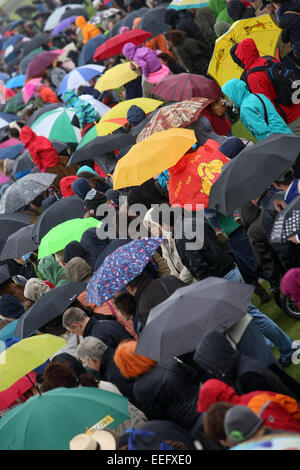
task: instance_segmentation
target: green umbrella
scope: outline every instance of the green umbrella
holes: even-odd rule
[[[79,149],[91,141],[95,139],[98,135],[96,126],[93,126],[84,136],[80,142],[77,148],[77,150]]]
[[[11,113],[13,113],[22,109],[26,106],[24,102],[22,92],[20,92],[13,96],[12,98],[8,99],[6,105],[4,109],[4,112]]]
[[[56,388],[41,395],[35,396],[8,412],[0,421],[0,450],[69,450],[69,442],[76,435],[84,432],[97,424],[97,429],[113,429],[129,418],[128,409],[128,399],[118,394],[92,387],[80,387],[78,388]]]
[[[63,107],[60,107],[43,114],[31,125],[32,130],[39,136],[43,136],[51,140],[56,140],[60,142],[71,143],[76,143],[78,144],[81,139],[81,135],[80,128],[75,125],[73,121],[77,119],[75,113],[72,109],[67,109]]]
[[[66,221],[58,225],[53,228],[43,237],[39,246],[38,254],[38,258],[40,259],[64,249],[67,244],[73,241],[77,241],[80,242],[83,233],[90,228],[99,226],[102,224],[96,218],[90,217],[91,218],[82,219],[78,218]]]

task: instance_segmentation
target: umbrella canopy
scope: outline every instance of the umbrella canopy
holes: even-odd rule
[[[121,20],[114,24],[112,28],[109,33],[109,37],[111,38],[119,34],[121,26],[126,26],[130,28],[131,30],[135,18],[141,18],[145,13],[149,11],[149,8],[147,8],[143,7],[136,10],[134,10],[129,13]]]
[[[32,224],[19,229],[13,233],[8,237],[6,242],[0,254],[0,261],[11,259],[17,259],[26,254],[33,251],[37,248],[32,239],[32,231],[34,225]],[[0,219],[1,220],[2,215]]]
[[[230,52],[233,45],[238,43],[246,38],[252,38],[255,42],[261,56],[274,56],[276,51],[277,43],[282,30],[274,23],[270,15],[263,15],[261,16],[240,20],[234,23],[227,32],[216,40],[214,51],[208,70],[209,74],[214,77],[221,86],[231,79],[240,77],[243,71],[232,59]]]
[[[118,88],[131,81],[136,79],[138,76],[135,71],[130,68],[130,62],[124,62],[126,63],[119,64],[111,68],[105,72],[103,76],[99,78],[95,86],[96,89],[101,92],[112,89]]]
[[[272,435],[267,435],[258,439],[251,440],[233,447],[229,450],[240,451],[249,451],[272,450],[270,451],[300,450],[300,435],[293,433],[289,434],[285,432],[286,433],[281,433],[275,434],[272,431]]]
[[[81,67],[78,67],[70,72],[65,76],[61,82],[57,93],[60,97],[66,90],[73,90],[77,88],[82,85],[90,86],[88,82],[93,78],[97,76],[102,74],[106,67],[99,65],[92,64],[88,64]]]
[[[5,158],[13,160],[14,159],[24,150],[24,144],[21,143],[19,144],[5,148],[0,150],[0,160],[7,159]]]
[[[113,253],[106,257],[103,263],[97,271],[88,282],[87,291],[87,302],[94,303],[100,306],[141,273],[159,247],[163,240],[162,238],[142,238],[133,241],[117,249]]]
[[[0,410],[3,410],[11,405],[27,391],[32,388],[32,387],[36,382],[36,372],[31,372],[27,375],[20,379],[14,384],[5,391],[0,392]]]
[[[82,48],[79,57],[78,62],[78,66],[82,66],[92,61],[94,53],[95,53],[96,49],[106,41],[107,37],[103,34],[99,34],[93,38],[88,41],[87,42]]]
[[[141,30],[137,28],[136,29],[118,35],[114,37],[109,39],[102,45],[97,48],[94,54],[93,59],[99,61],[112,56],[121,54],[123,47],[126,43],[131,42],[137,45],[141,44],[152,36],[152,34]]]
[[[157,6],[156,8],[150,9],[144,14],[138,26],[142,30],[147,31],[155,36],[162,34],[169,30],[169,26],[165,23],[164,19],[167,8],[166,6]]]
[[[128,399],[118,394],[92,387],[80,387],[76,388],[56,388],[40,395],[33,397],[9,412],[1,419],[0,428],[0,448],[8,450],[69,450],[69,442],[76,435],[85,432],[87,428],[97,425],[97,429],[113,429],[130,417],[128,411]]]
[[[54,51],[50,51],[44,52],[34,57],[27,68],[26,73],[26,80],[28,80],[32,78],[39,77],[44,70],[51,65],[52,65],[56,58],[60,55],[62,51],[60,50],[56,50],[58,51],[52,50]]]
[[[78,9],[78,4],[68,4],[54,10],[52,14],[48,17],[46,22],[44,26],[44,31],[52,31],[60,22],[63,18],[62,18],[67,9],[72,9],[70,10]],[[86,12],[84,8],[82,10],[85,14],[82,16],[86,16]],[[73,14],[71,11],[69,16],[72,16]]]
[[[288,239],[296,235],[300,234],[300,196],[298,196],[282,210],[278,213],[274,221],[274,222],[270,237],[270,243],[278,243],[280,244],[285,243],[289,240]]]
[[[50,140],[56,140],[67,143],[78,143],[81,139],[80,128],[74,125],[74,118],[76,118],[75,112],[71,109],[67,109],[63,107],[60,107],[55,109],[41,115],[31,126],[32,129],[37,135],[46,137]]]
[[[35,168],[35,165],[30,156],[29,150],[26,150],[26,151],[16,158],[14,162],[13,171],[14,174]]]
[[[20,143],[20,140],[15,138],[10,138],[12,139],[8,139],[0,143],[0,149],[1,149],[16,145]]]
[[[19,229],[30,225],[30,216],[24,214],[18,213],[14,213],[12,214],[1,214],[0,217],[1,230],[0,233],[0,250],[2,250],[7,241],[8,237],[18,231]],[[10,259],[10,256],[0,259]]]
[[[183,10],[187,9],[196,8],[208,7],[209,3],[205,0],[173,0],[167,8],[179,10],[183,9]]]
[[[61,17],[61,21],[71,16],[75,15],[76,17],[79,16],[84,16],[88,21],[89,17],[89,16],[87,12],[84,7],[77,4],[77,8],[72,9],[74,10],[69,10],[69,8],[65,11]],[[70,6],[69,4],[68,7]]]
[[[299,152],[300,138],[293,135],[285,134],[271,134],[271,135],[252,146],[246,147],[242,152],[223,167],[221,175],[213,185],[211,189],[209,201],[209,207],[214,209],[225,215],[229,215],[234,210],[241,207],[255,197],[260,197],[270,184],[278,178],[283,172],[288,170],[296,160]]]
[[[34,112],[30,118],[28,120],[26,124],[30,127],[31,127],[34,122],[41,116],[47,112],[51,111],[58,108],[62,107],[62,103],[54,103],[50,104],[46,104],[41,108]]]
[[[16,20],[11,22],[6,26],[4,31],[6,32],[7,31],[11,31],[17,27],[18,26],[24,23],[26,21],[23,19],[19,19],[21,20]]]
[[[0,128],[1,128],[5,127],[9,125],[9,123],[13,122],[18,119],[18,116],[14,114],[12,114],[5,112],[0,112]]]
[[[34,242],[38,244],[41,240],[51,229],[68,220],[84,217],[85,211],[83,202],[78,196],[74,195],[66,198],[61,199],[57,201],[44,211],[34,225],[32,236]]]
[[[25,104],[23,100],[22,92],[20,92],[11,98],[7,100],[7,103],[4,109],[5,112],[8,113],[13,113],[18,111],[24,108],[25,106]]]
[[[111,135],[96,137],[96,138],[74,152],[71,157],[69,161],[68,166],[82,162],[91,159],[100,158],[104,154],[124,147],[135,143],[135,137],[129,134],[113,134]],[[115,155],[114,159],[116,164],[117,158]]]
[[[47,190],[56,179],[57,175],[46,173],[38,173],[34,174],[28,174],[12,184],[5,192],[0,201],[0,214],[16,212],[17,211],[32,201],[43,192]]]
[[[80,293],[86,289],[86,283],[78,283],[72,282],[53,289],[43,295],[19,318],[15,333],[15,336],[21,338],[25,338],[31,335],[40,328],[52,320],[63,314],[66,309],[74,302]]]
[[[224,332],[232,326],[245,315],[254,290],[252,286],[214,277],[210,277],[189,286],[177,289],[170,297],[151,310],[144,328],[139,337],[136,353],[149,357],[159,362],[163,362],[169,359],[195,350],[200,340],[208,331],[212,329]]]
[[[84,232],[90,228],[93,228],[101,225],[101,222],[92,217],[90,218],[82,219],[78,218],[69,220],[58,225],[51,229],[42,239],[39,246],[38,255],[39,259],[52,254],[65,248],[67,244],[73,241],[78,241],[79,243]]]
[[[0,284],[2,284],[7,281],[7,280],[11,278],[10,272],[8,267],[9,266],[5,264],[5,265],[0,266]]]
[[[34,50],[23,58],[19,63],[19,66],[21,73],[26,74],[26,72],[27,68],[35,56],[39,55],[40,53],[44,52],[42,48],[41,47]]]
[[[213,80],[211,80],[201,75],[186,73],[180,73],[182,74],[170,75],[162,80],[152,89],[152,93],[162,98],[167,101],[180,101],[189,99],[195,97],[201,97],[216,101],[222,96],[222,91],[219,85]]]
[[[23,89],[23,99],[25,104],[27,104],[30,99],[32,98],[36,90],[37,85],[41,83],[42,79],[43,78],[35,78],[30,80],[29,80]]]
[[[111,109],[102,102],[96,99],[91,95],[86,94],[84,95],[80,95],[80,99],[84,101],[87,101],[95,108],[99,115],[101,117]]]
[[[0,81],[6,82],[10,79],[10,75],[6,73],[2,72],[0,72]]]
[[[24,86],[25,80],[25,75],[17,75],[6,82],[6,87],[11,89],[14,88],[21,88]]]
[[[0,376],[1,378],[0,391],[6,390],[18,380],[42,364],[57,351],[67,344],[66,339],[52,335],[45,334],[25,339],[14,344],[0,354]]]
[[[19,15],[20,16],[26,15],[26,19],[28,14],[30,18],[30,15],[36,12],[36,7],[35,7],[31,5],[24,5],[16,9],[15,13]]]
[[[138,135],[136,141],[140,142],[144,140],[154,133],[163,131],[172,128],[180,128],[188,126],[191,123],[197,120],[201,113],[212,101],[205,98],[192,98],[192,99],[179,102],[161,108]]]
[[[121,127],[125,123],[127,122],[127,113],[130,107],[133,105],[139,106],[146,113],[150,113],[164,103],[164,102],[148,98],[136,98],[134,99],[128,100],[120,102],[104,115],[96,125],[97,133],[100,137],[108,134]]]
[[[153,134],[145,140],[133,146],[129,152],[122,158],[118,162],[115,169],[113,177],[114,189],[119,189],[132,186],[139,185],[176,164],[181,157],[195,144],[197,140],[193,131],[179,128],[175,128]]]
[[[64,30],[69,26],[74,23],[77,17],[78,16],[73,15],[67,18],[66,18],[59,23],[54,29],[51,33],[52,38],[53,37],[58,34]]]
[[[29,41],[26,41],[22,47],[22,54],[23,58],[25,56],[34,50],[43,45],[49,43],[50,39],[50,35],[46,34],[37,34],[36,36]]]

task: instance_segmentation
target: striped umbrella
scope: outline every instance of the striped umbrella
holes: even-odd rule
[[[61,107],[45,113],[41,116],[33,123],[31,127],[37,135],[46,137],[50,140],[57,140],[61,142],[70,143],[78,143],[81,139],[81,135],[80,128],[74,125],[74,118],[77,120],[75,112],[71,109],[67,109],[63,107]]]
[[[209,6],[209,4],[207,0],[173,0],[168,7],[170,9],[174,9],[179,10],[183,9],[196,8],[200,8]]]
[[[99,65],[92,64],[88,64],[81,67],[79,67],[73,70],[66,75],[61,82],[58,91],[58,95],[62,95],[66,90],[73,90],[77,88],[82,85],[90,86],[88,81],[97,76],[102,74],[106,67]]]

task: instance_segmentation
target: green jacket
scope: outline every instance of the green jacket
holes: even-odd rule
[[[51,255],[41,259],[39,263],[38,268],[41,273],[47,281],[51,283],[56,287],[58,287],[64,284],[70,282],[66,278],[64,269],[57,263],[54,257]]]
[[[198,27],[203,34],[205,38],[212,47],[214,46],[215,41],[217,37],[214,30],[214,26],[216,21],[216,17],[211,8],[207,7],[202,7],[204,8],[198,8],[196,14],[195,18],[195,22]]]
[[[217,213],[217,216],[220,227],[223,229],[227,236],[228,236],[241,226],[241,225],[234,221],[232,215],[224,216],[223,214],[219,213]]]
[[[214,13],[216,17],[216,23],[220,21],[224,21],[230,24],[234,23],[233,22],[233,19],[229,16],[227,8],[227,4],[226,0],[209,0],[208,4],[211,9]]]

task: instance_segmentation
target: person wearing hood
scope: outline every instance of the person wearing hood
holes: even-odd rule
[[[84,17],[82,16],[78,16],[75,21],[76,26],[78,26],[81,30],[81,31],[83,38],[83,44],[86,44],[89,40],[98,35],[102,33],[100,29],[92,23],[88,23]]]
[[[272,0],[272,2],[276,8],[276,16],[278,20],[280,28],[282,28],[284,32],[287,37],[285,42],[290,41],[292,45],[295,58],[298,65],[300,65],[300,37],[299,33],[300,27],[300,8],[298,0]]]
[[[51,288],[42,280],[38,278],[30,278],[25,285],[24,290],[24,297],[33,302],[37,300],[43,295],[51,290]]]
[[[78,119],[82,129],[87,124],[92,124],[100,120],[100,116],[93,106],[90,103],[79,98],[75,91],[71,90],[66,90],[63,95],[62,98],[67,108],[73,108]]]
[[[227,9],[228,13],[233,20],[234,21],[236,21],[253,17],[255,17],[255,10],[252,6],[250,2],[243,0],[227,0]]]
[[[191,38],[202,43],[205,42],[206,39],[196,24],[190,16],[186,15],[182,17],[176,10],[172,9],[166,9],[165,16],[164,20],[166,24],[170,26],[170,29],[174,30],[179,30],[185,33],[188,38]]]
[[[87,194],[92,188],[90,184],[86,178],[83,178],[79,177],[71,183],[71,188],[74,193],[83,200],[84,200]]]
[[[54,257],[51,255],[41,259],[38,266],[38,269],[42,275],[47,281],[52,283],[56,287],[58,287],[65,284],[69,282],[66,278],[64,269],[57,263]]]
[[[252,93],[248,89],[247,85],[244,81],[237,79],[232,79],[225,84],[222,88],[222,90],[227,97],[240,109],[240,118],[246,127],[258,141],[259,141],[274,133],[294,134],[292,132],[278,113],[270,100],[265,95]]]
[[[243,80],[247,81],[248,86],[252,93],[262,94],[270,100],[282,118],[293,132],[297,135],[300,135],[300,103],[298,104],[285,105],[277,103],[278,95],[266,71],[262,70],[257,70],[257,67],[263,67],[266,63],[266,59],[260,56],[260,55],[254,40],[251,38],[246,38],[232,48],[231,55],[233,59],[244,71],[241,77]],[[278,62],[274,57],[273,61]]]
[[[229,23],[230,25],[233,23],[233,19],[229,16],[227,8],[227,4],[226,0],[209,0],[208,4],[211,9],[215,15],[216,17],[216,23],[223,21]]]
[[[77,180],[80,179],[76,176],[72,175],[73,176],[68,176],[61,179],[60,184],[61,193],[63,197],[64,198],[69,197],[75,195],[75,193],[72,188],[72,184]]]
[[[289,296],[294,300],[298,308],[300,308],[300,268],[293,268],[288,271],[285,274],[282,279],[281,284],[281,289],[284,294],[284,295]]]
[[[127,119],[130,126],[134,127],[136,126],[147,117],[143,109],[138,106],[134,105],[132,105],[129,109],[127,113]]]

